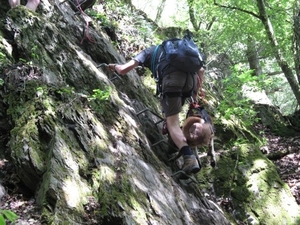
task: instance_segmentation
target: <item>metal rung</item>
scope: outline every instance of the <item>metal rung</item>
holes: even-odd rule
[[[164,121],[164,119],[162,119],[158,121],[154,124],[156,125]]]
[[[112,81],[118,78],[121,80],[123,79],[115,72],[113,73],[116,75],[108,80]]]
[[[192,182],[197,183],[199,182],[192,176],[186,174],[183,170],[180,170],[171,175],[172,177],[176,176],[180,174],[180,175],[184,175],[187,179],[184,180],[190,179],[189,183],[188,181],[187,184],[194,183]],[[178,178],[179,180],[181,179],[179,178]]]
[[[135,114],[137,115],[137,116],[146,111],[150,109],[146,108],[145,109]]]
[[[114,76],[108,80],[112,81],[118,78],[121,80],[122,80],[122,79],[117,72],[114,71]],[[96,68],[107,67],[108,67],[108,64],[106,63],[102,63],[98,65],[97,64]]]
[[[137,113],[135,114],[138,116],[143,113],[147,111],[151,112],[152,114],[159,118],[161,119],[154,124],[156,125],[162,122],[163,120],[164,122],[164,118],[150,109],[148,108],[146,108]]]
[[[152,143],[152,147],[157,145],[163,142],[167,144],[167,142],[163,139],[159,141],[153,144]]]
[[[164,118],[163,118],[159,115],[148,108],[146,108],[142,110],[135,114],[138,116],[143,113],[147,111],[148,111],[160,119],[160,121],[159,119],[156,123],[155,121],[155,125],[156,125],[162,122],[163,120],[164,122]],[[166,140],[162,139],[163,140],[160,140],[151,145],[153,147],[161,143],[165,143],[168,144],[168,142]]]

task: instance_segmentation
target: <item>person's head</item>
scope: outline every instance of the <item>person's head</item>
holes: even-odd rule
[[[205,122],[202,118],[193,116],[191,116],[186,119],[183,125],[182,130],[187,142],[191,147],[209,145],[212,135],[211,125]]]

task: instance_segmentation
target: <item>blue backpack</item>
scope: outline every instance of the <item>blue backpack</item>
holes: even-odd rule
[[[191,73],[197,72],[200,68],[204,66],[203,61],[203,57],[199,51],[197,46],[194,42],[190,35],[186,35],[183,39],[175,38],[166,40],[161,44],[156,46],[155,50],[152,57],[151,65],[151,69],[154,76],[156,76],[155,71],[159,63],[164,62],[168,65],[170,65],[174,67],[180,71]],[[160,47],[163,48],[158,61],[157,57],[157,52]]]

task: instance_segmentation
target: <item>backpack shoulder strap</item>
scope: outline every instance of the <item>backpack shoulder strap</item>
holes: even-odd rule
[[[161,45],[157,45],[155,48],[155,49],[152,56],[151,63],[151,68],[150,68],[152,73],[154,77],[156,77],[155,74],[156,65],[156,61],[158,50],[160,46]]]

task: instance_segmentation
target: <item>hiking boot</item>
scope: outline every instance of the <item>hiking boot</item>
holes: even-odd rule
[[[184,157],[183,155],[184,163],[182,169],[186,174],[196,173],[200,171],[200,167],[198,162],[195,156],[196,155],[185,155]]]

